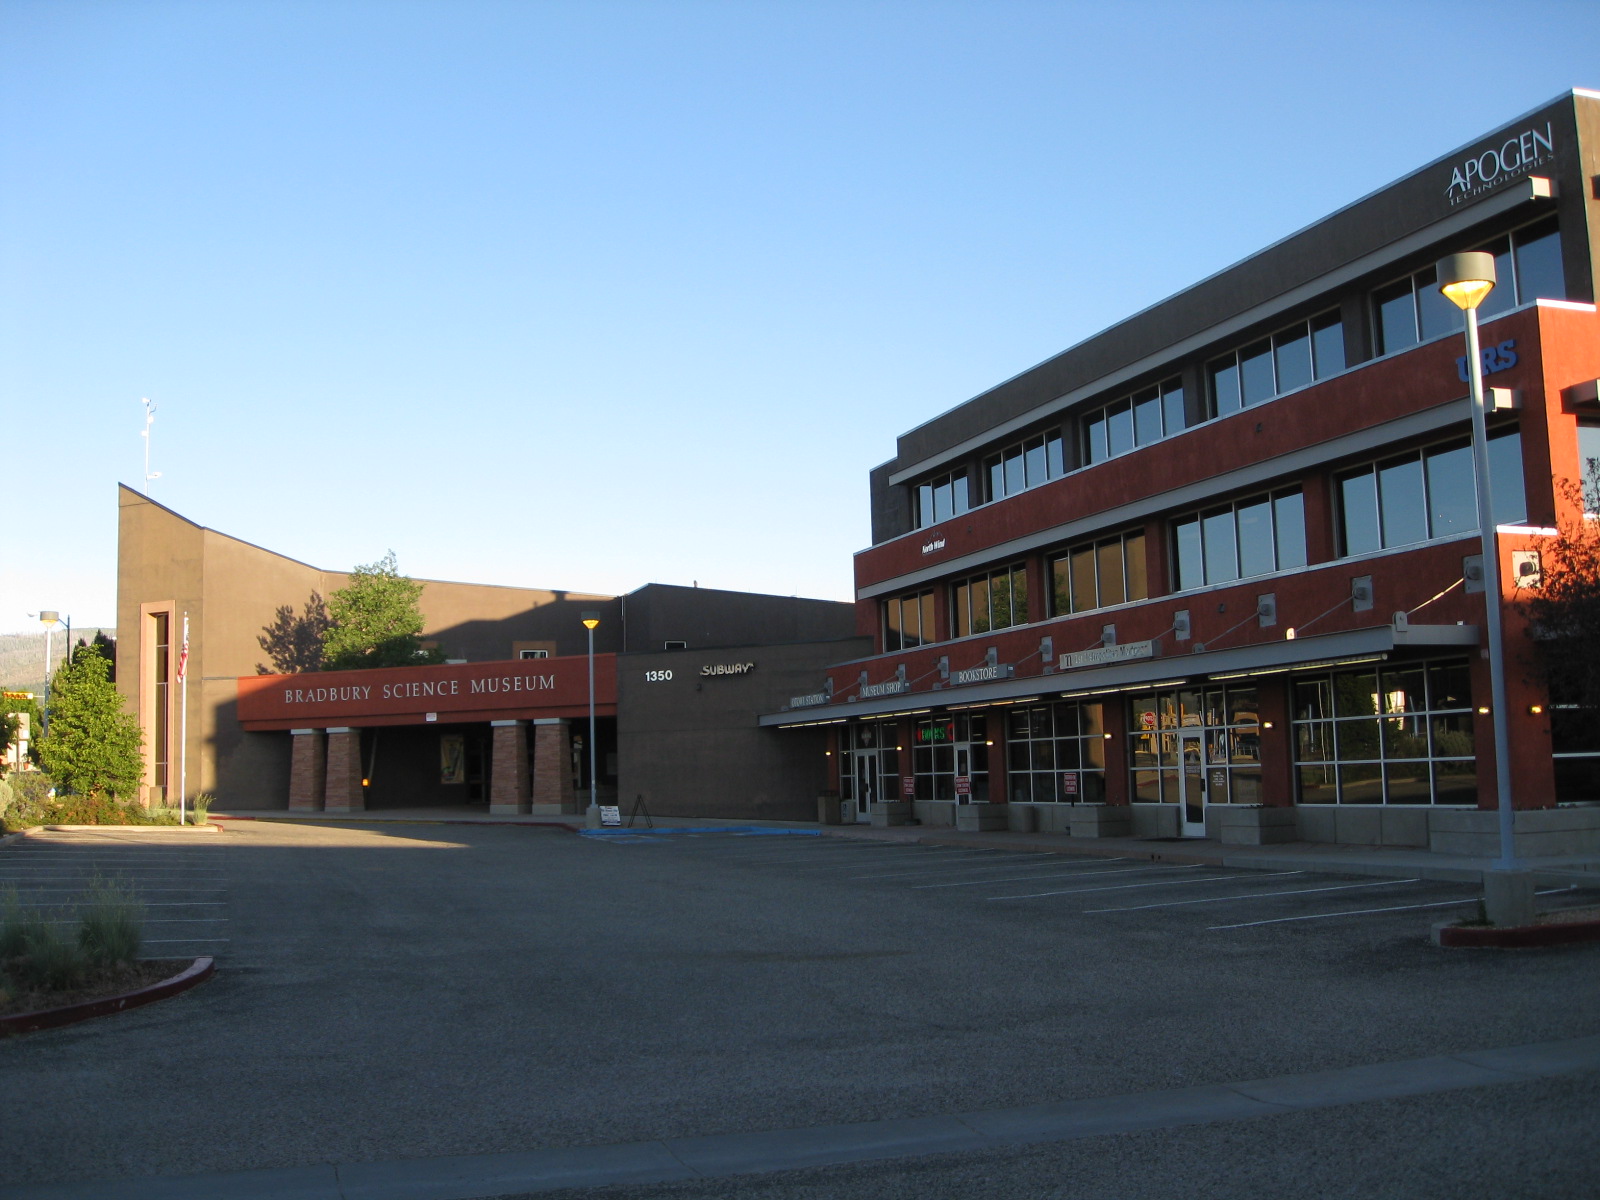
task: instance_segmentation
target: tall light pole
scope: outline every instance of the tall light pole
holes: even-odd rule
[[[594,632],[600,622],[599,614],[591,611],[582,613],[582,623],[587,631],[589,723],[589,756],[590,798],[586,816],[586,826],[594,828],[600,827],[600,815],[597,803],[595,685],[594,666]]]
[[[1515,853],[1507,706],[1502,635],[1502,594],[1487,447],[1485,400],[1476,310],[1497,282],[1493,255],[1487,252],[1471,252],[1447,256],[1437,264],[1438,283],[1442,293],[1464,311],[1466,327],[1467,373],[1471,403],[1473,463],[1479,519],[1491,687],[1491,705],[1499,822],[1500,857],[1495,866],[1497,872],[1512,872],[1519,868]],[[1527,886],[1527,909],[1533,908],[1531,876]],[[1492,886],[1486,878],[1486,894]]]
[[[50,680],[52,661],[52,636],[54,627],[59,621],[59,612],[42,609],[38,615],[39,619],[46,627],[46,641],[44,667],[43,700],[41,714],[41,737],[48,735],[49,714]]]

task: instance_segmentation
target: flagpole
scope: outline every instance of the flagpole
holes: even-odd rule
[[[180,825],[186,824],[186,769],[187,747],[187,672],[189,648],[189,621],[187,612],[184,612],[183,639],[179,665],[180,677]]]

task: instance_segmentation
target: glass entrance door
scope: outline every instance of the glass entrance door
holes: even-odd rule
[[[854,786],[856,810],[855,820],[859,823],[870,822],[870,804],[878,800],[879,774],[878,752],[874,750],[858,750],[854,756]]]
[[[1204,739],[1200,730],[1180,730],[1179,735],[1180,767],[1179,775],[1180,833],[1186,837],[1205,837],[1205,808],[1207,800],[1207,783]]]

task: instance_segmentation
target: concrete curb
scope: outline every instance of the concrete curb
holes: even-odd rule
[[[365,817],[360,814],[345,814],[325,815],[320,812],[251,815],[233,814],[220,815],[212,819],[223,825],[231,821],[277,823],[309,822],[314,824],[437,825],[448,825],[482,827],[539,827],[556,828],[575,833],[582,833],[586,827],[578,821],[501,819],[492,821],[478,820],[458,820],[434,817],[421,818]]]
[[[187,835],[205,833],[215,834],[223,832],[217,824],[195,825],[184,825],[86,824],[52,824],[30,827],[19,832],[21,836],[36,836],[43,832],[94,832],[117,831],[157,832]]]
[[[1435,944],[1445,948],[1492,948],[1509,949],[1532,948],[1600,942],[1600,919],[1585,921],[1538,923],[1529,926],[1503,927],[1480,925],[1464,926],[1444,921],[1433,926],[1432,937]]]
[[[137,1007],[178,994],[197,985],[214,974],[214,960],[210,957],[200,957],[179,974],[129,993],[51,1009],[0,1017],[0,1035],[18,1034],[68,1025],[96,1017]]]

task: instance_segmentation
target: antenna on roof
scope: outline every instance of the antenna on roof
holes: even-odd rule
[[[143,398],[142,402],[145,409],[145,426],[140,435],[144,440],[144,471],[145,491],[147,495],[150,482],[161,477],[161,472],[150,472],[150,431],[155,418],[156,406],[147,398]]]

